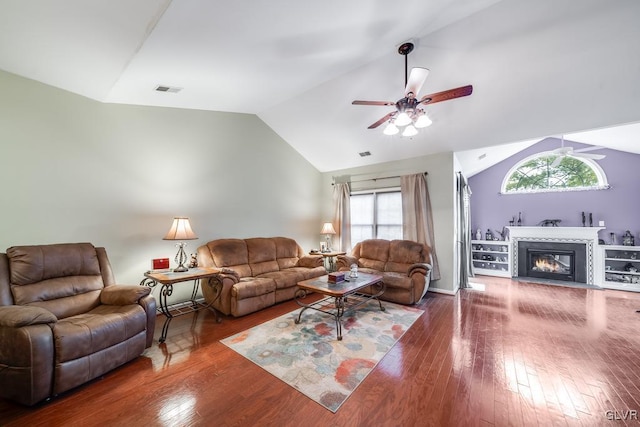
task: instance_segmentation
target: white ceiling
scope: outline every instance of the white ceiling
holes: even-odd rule
[[[461,151],[640,121],[640,2],[633,0],[413,0],[393,3],[380,0],[324,1],[284,0],[223,2],[207,0],[63,0],[0,0],[0,69],[104,102],[160,106],[256,114],[322,172],[448,151]],[[397,53],[398,44],[413,39],[417,47],[409,56],[409,67],[420,66],[431,69],[421,95],[469,84],[475,86],[473,95],[427,107],[435,123],[411,139],[383,136],[380,129],[370,131],[366,127],[390,111],[389,107],[351,106],[353,99],[394,101],[404,95],[404,58]],[[154,90],[157,84],[183,88],[179,93],[161,93]],[[637,137],[632,136],[631,145],[611,147],[640,153]],[[597,145],[621,144],[608,138]],[[360,151],[371,151],[371,157],[359,157]],[[576,141],[589,143],[589,133]]]

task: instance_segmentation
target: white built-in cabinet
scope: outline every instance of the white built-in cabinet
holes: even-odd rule
[[[613,289],[640,292],[640,246],[627,246],[608,245],[601,246],[603,250],[604,266],[602,286],[609,289]]]
[[[474,274],[507,277],[511,277],[511,268],[510,241],[472,240],[472,255],[474,270]]]

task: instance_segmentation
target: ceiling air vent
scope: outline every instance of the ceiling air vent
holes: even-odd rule
[[[371,155],[372,154],[368,151],[363,151],[365,152],[361,152],[358,154],[362,157],[366,157]]]
[[[178,87],[173,87],[161,85],[159,85],[154,89],[157,91],[162,92],[177,93],[181,91],[183,89]]]

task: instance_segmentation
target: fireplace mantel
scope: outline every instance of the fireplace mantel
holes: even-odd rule
[[[605,229],[605,227],[529,227],[522,226],[518,227],[507,227],[511,239],[516,239],[523,240],[532,239],[536,240],[549,238],[554,239],[565,239],[569,240],[573,239],[584,240],[593,240],[597,245],[598,239],[598,232]]]
[[[518,227],[507,227],[509,231],[509,238],[511,241],[511,249],[512,275],[518,278],[518,242],[522,241],[543,242],[583,243],[586,251],[587,283],[594,284],[594,281],[597,276],[595,270],[595,248],[598,244],[598,232],[606,228],[603,227],[525,227],[522,226]]]

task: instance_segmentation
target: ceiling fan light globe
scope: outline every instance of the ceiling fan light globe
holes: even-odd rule
[[[427,127],[431,125],[432,124],[432,120],[428,117],[426,113],[424,113],[419,116],[415,122],[414,125],[418,129]]]
[[[398,127],[393,123],[389,122],[383,131],[384,134],[389,136],[397,134],[399,131]]]
[[[417,135],[418,132],[416,128],[412,125],[407,125],[402,134],[402,136],[407,137],[409,137]]]
[[[406,112],[402,112],[396,117],[395,121],[395,125],[398,126],[404,126],[408,125],[413,122],[412,121],[409,115]]]

